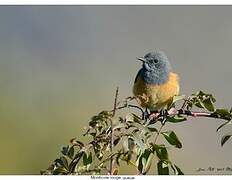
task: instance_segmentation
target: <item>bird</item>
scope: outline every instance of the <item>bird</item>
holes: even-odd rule
[[[141,107],[148,109],[152,112],[156,112],[161,110],[167,105],[172,102],[174,96],[178,96],[180,88],[179,82],[179,78],[178,74],[174,73],[172,70],[171,65],[168,58],[164,52],[160,51],[148,52],[144,57],[141,57],[136,59],[142,62],[142,66],[139,70],[136,76],[133,87],[133,92],[134,96]]]

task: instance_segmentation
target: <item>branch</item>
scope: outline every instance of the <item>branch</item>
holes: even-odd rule
[[[195,117],[204,117],[215,118],[229,121],[230,120],[232,119],[228,117],[218,117],[217,114],[216,115],[213,111],[212,113],[210,112],[197,112],[186,110],[180,109],[178,110],[177,110],[173,112],[168,113],[168,115],[183,115]]]
[[[162,123],[156,135],[154,142],[154,144],[156,144],[158,137],[160,134],[162,129],[165,124]]]
[[[114,144],[113,145],[114,141],[113,143],[114,139],[113,134],[113,117],[115,116],[117,105],[117,101],[119,88],[117,87],[115,95],[114,104],[112,118],[110,120],[110,124],[111,128],[110,126],[111,131],[109,132],[111,132],[110,135],[110,149],[111,153],[113,152],[113,148]],[[111,155],[110,162],[110,168],[109,172],[110,170],[110,175],[113,175],[113,158]]]

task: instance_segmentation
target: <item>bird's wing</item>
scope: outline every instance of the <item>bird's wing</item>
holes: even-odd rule
[[[136,83],[138,79],[138,78],[140,75],[142,71],[142,69],[140,69],[137,74],[135,78],[134,83]]]

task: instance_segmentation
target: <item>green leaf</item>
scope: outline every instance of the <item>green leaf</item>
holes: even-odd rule
[[[61,156],[60,159],[56,159],[55,162],[59,164],[58,165],[66,169],[68,169],[68,163],[67,159],[63,156]]]
[[[68,152],[67,156],[71,159],[73,158],[74,154],[74,146],[71,146]]]
[[[76,138],[72,138],[70,141],[70,143],[76,146],[79,146],[81,148],[84,146],[84,145],[85,144],[80,141],[76,140]]]
[[[83,160],[83,165],[86,166],[90,165],[92,162],[92,154],[90,151],[89,155],[86,153],[84,153]]]
[[[188,104],[187,105],[187,109],[190,110],[193,106],[194,105],[200,108],[202,108],[212,112],[215,110],[214,105],[214,104],[216,101],[216,99],[211,95],[213,94],[209,94],[202,92],[204,91],[200,91],[196,93],[191,95],[189,98]]]
[[[203,103],[205,108],[209,111],[213,112],[215,109],[211,98],[207,98],[201,102]]]
[[[68,160],[63,156],[60,157],[60,158],[62,161],[65,168],[68,169]]]
[[[148,171],[151,161],[152,155],[150,150],[148,149],[144,149],[146,150],[142,153],[143,152],[139,152],[142,154],[140,154],[136,163],[137,163],[138,169],[141,173],[144,173]]]
[[[63,156],[59,157],[61,158],[55,160],[54,162],[55,162],[57,166],[62,167],[66,169],[68,169],[68,163],[67,159]]]
[[[56,168],[53,172],[53,175],[64,174],[62,175],[67,174],[67,170],[61,167]]]
[[[222,147],[225,143],[226,142],[229,140],[232,135],[226,135],[222,137],[221,141],[221,145]]]
[[[167,163],[163,161],[159,161],[157,164],[158,174],[161,175],[169,175],[169,170],[168,163]]]
[[[112,112],[107,111],[103,111],[101,112],[97,115],[92,117],[90,121],[89,122],[89,126],[93,128],[94,128],[98,125],[99,128],[101,123],[102,125],[105,124],[107,125],[108,123],[108,119],[111,118],[112,114]]]
[[[138,160],[136,162],[139,172],[142,173],[143,169],[143,161],[142,163],[143,157],[141,156],[143,155],[139,156]]]
[[[221,128],[227,125],[232,123],[231,119],[230,121],[228,121],[222,124],[218,127],[216,131],[218,132]]]
[[[149,124],[147,127],[150,132],[158,132],[158,131],[155,124]]]
[[[141,124],[142,120],[140,117],[133,113],[132,114],[134,118],[134,122],[139,123],[137,124]]]
[[[204,105],[201,100],[197,100],[199,101],[194,104],[199,108],[204,108]]]
[[[167,117],[167,121],[172,123],[176,123],[185,121],[188,120],[184,117],[179,115],[176,115],[171,117],[169,116]]]
[[[60,159],[55,159],[55,161],[54,161],[57,167],[58,166],[62,166],[63,168],[64,165],[62,160]]]
[[[96,144],[92,147],[94,147],[94,151],[97,158],[100,160],[103,158],[102,150],[100,145],[98,144]]]
[[[155,145],[157,144],[153,145],[153,148],[156,153],[156,154],[160,160],[168,160],[168,153],[166,147],[161,145]]]
[[[128,115],[127,113],[125,120],[126,118],[126,122],[134,122],[140,124],[142,123],[142,119],[135,114],[133,113],[129,113]]]
[[[69,150],[69,146],[65,146],[63,147],[62,148],[61,152],[63,155],[67,155]]]
[[[151,166],[152,162],[153,154],[150,153],[149,157],[147,158],[145,166],[143,170],[144,173],[147,173],[149,170]]]
[[[119,143],[120,139],[119,137],[113,140],[115,141],[113,143],[115,147],[118,143]]]
[[[232,119],[232,115],[230,111],[227,109],[216,109],[216,111],[212,113],[212,116],[220,118],[222,118],[230,120]]]
[[[161,133],[170,144],[178,148],[182,148],[182,145],[175,133],[172,131],[166,131],[168,132],[163,132]]]

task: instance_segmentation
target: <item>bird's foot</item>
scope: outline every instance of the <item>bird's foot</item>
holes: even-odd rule
[[[149,115],[150,115],[147,108],[146,108],[144,112],[143,110],[142,119],[146,121],[149,119]]]

